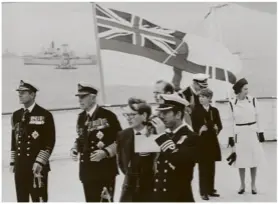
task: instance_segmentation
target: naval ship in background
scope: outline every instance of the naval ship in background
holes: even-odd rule
[[[24,61],[24,65],[52,65],[57,67],[55,68],[66,69],[72,69],[76,68],[75,65],[95,65],[96,63],[96,57],[93,55],[78,56],[76,56],[73,50],[70,50],[68,44],[63,44],[62,43],[61,48],[56,48],[55,45],[54,41],[52,41],[49,48],[45,49],[41,52],[36,55],[26,55],[23,57]]]

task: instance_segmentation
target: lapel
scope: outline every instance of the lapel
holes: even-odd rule
[[[123,162],[124,160],[124,167],[126,168],[126,172],[127,171],[130,164],[131,159],[133,154],[134,144],[133,145],[134,139],[133,139],[134,137],[133,130],[132,128],[128,128],[124,134],[122,134],[122,136],[123,138],[121,140],[123,144],[122,146],[121,155],[122,155],[121,158]]]
[[[36,103],[35,105],[31,112],[30,111],[30,116],[32,116],[37,115],[35,114],[39,112],[38,109],[39,111],[39,107]]]
[[[129,166],[129,162],[132,158],[133,153],[134,155],[134,132],[132,128],[130,128],[127,133],[126,137],[127,137],[125,145],[125,150],[126,150],[125,154],[129,156],[127,156],[128,162],[127,166],[128,164]]]

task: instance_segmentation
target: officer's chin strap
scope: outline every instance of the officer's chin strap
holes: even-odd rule
[[[33,184],[33,188],[36,189],[38,189],[39,193],[40,191],[43,186],[42,177],[44,177],[40,174],[34,174]],[[44,202],[42,196],[43,195],[39,195],[39,202]],[[36,180],[37,178],[38,184],[37,186]]]
[[[103,189],[101,193],[101,197],[100,202],[103,202],[104,199],[108,200],[108,202],[111,202],[111,196],[107,188],[108,187],[103,187]]]

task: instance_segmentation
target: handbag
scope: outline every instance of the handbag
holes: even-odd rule
[[[237,155],[236,154],[234,151],[233,153],[231,153],[227,159],[225,160],[227,160],[229,165],[233,165],[231,164],[234,163],[236,160]]]

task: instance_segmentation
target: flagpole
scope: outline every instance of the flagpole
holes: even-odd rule
[[[98,34],[97,22],[96,13],[96,5],[93,1],[92,3],[93,13],[93,19],[95,35],[96,48],[97,56],[97,62],[99,70],[100,76],[100,82],[101,90],[102,102],[104,106],[106,103],[106,98],[104,82],[104,76],[102,66],[101,55],[100,48],[100,44]]]

